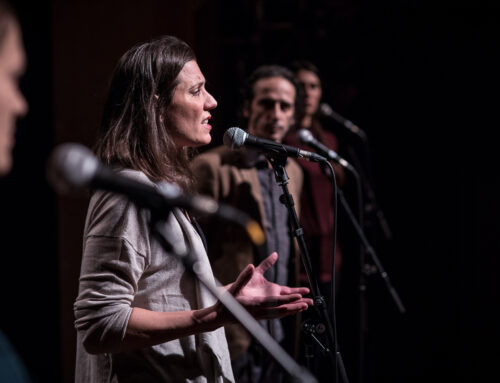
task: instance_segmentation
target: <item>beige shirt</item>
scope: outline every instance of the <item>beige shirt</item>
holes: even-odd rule
[[[97,339],[108,348],[117,347],[124,337],[128,321],[133,307],[162,312],[192,310],[213,305],[215,300],[172,254],[166,253],[159,243],[151,237],[149,223],[149,211],[139,209],[126,198],[113,193],[99,191],[93,194],[90,202],[85,226],[83,255],[78,296],[74,305],[75,325],[78,332],[76,376],[76,382],[234,382],[226,340],[223,327],[211,332],[188,336],[143,349],[117,353],[88,354],[82,346],[86,339]],[[168,240],[182,247],[190,246],[202,261],[205,276],[213,280],[213,275],[201,238],[186,217],[175,208],[163,226],[164,234]],[[151,183],[143,173],[126,169],[123,174],[147,183]]]

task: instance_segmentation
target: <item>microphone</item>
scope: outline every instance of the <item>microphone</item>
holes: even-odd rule
[[[325,103],[321,103],[319,108],[321,115],[331,118],[346,128],[352,133],[358,136],[364,140],[368,139],[367,138],[366,133],[351,121],[343,117],[334,111],[329,105]]]
[[[254,243],[260,245],[264,243],[265,239],[264,233],[257,222],[253,220],[246,214],[228,205],[219,203],[211,198],[203,196],[187,196],[182,194],[181,190],[177,185],[166,182],[150,185],[114,171],[100,162],[88,148],[80,144],[66,143],[57,147],[50,156],[47,167],[47,177],[52,186],[60,193],[66,193],[83,188],[107,190],[126,196],[139,206],[149,209],[153,212],[163,215],[168,214],[173,207],[179,207],[201,215],[212,215],[239,224],[244,227]]]
[[[356,172],[353,166],[348,162],[337,154],[336,152],[320,142],[314,137],[310,130],[302,128],[297,133],[297,138],[300,143],[311,146],[313,148],[323,156],[339,164],[352,172]]]
[[[225,145],[234,150],[243,146],[255,149],[261,150],[271,155],[279,154],[295,158],[302,158],[314,162],[323,162],[327,159],[320,155],[297,148],[254,136],[237,127],[230,127],[225,133],[223,137],[223,141]]]

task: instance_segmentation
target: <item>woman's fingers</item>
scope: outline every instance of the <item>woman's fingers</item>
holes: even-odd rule
[[[276,307],[284,305],[291,303],[303,303],[307,305],[312,305],[312,300],[308,298],[304,298],[299,294],[292,294],[288,295],[257,297],[253,296],[253,297],[248,296],[238,298],[243,305],[256,307],[260,306],[265,307]]]
[[[250,306],[259,306],[266,307],[279,306],[287,303],[296,301],[302,299],[301,295],[297,294],[291,294],[293,295],[279,296],[263,296],[255,297],[257,296],[245,297],[242,299],[242,303],[246,304]]]
[[[308,294],[310,290],[306,287],[295,287],[281,286],[281,294],[285,295],[288,294],[299,294],[304,295]]]
[[[277,252],[273,252],[256,267],[256,271],[257,271],[262,274],[264,274],[276,261],[278,257],[278,256]]]
[[[273,252],[256,267],[249,265],[241,272],[237,279],[227,290],[236,297],[238,301],[258,319],[265,319],[276,318],[294,314],[307,309],[314,302],[309,298],[303,298],[303,295],[310,293],[308,287],[291,287],[278,285],[270,282],[264,279],[263,275],[270,267],[274,265],[278,257],[277,253]]]
[[[312,300],[305,298],[300,298],[302,299],[298,299],[283,301],[276,299],[273,301],[266,302],[261,305],[264,307],[274,307],[280,309],[280,308],[289,309],[294,309],[297,307],[307,309],[311,304],[312,306]]]
[[[308,303],[301,301],[290,303],[274,307],[261,307],[253,311],[252,314],[258,319],[267,319],[278,318],[290,315],[296,314],[305,310],[308,308]]]
[[[242,271],[238,276],[235,282],[229,287],[228,291],[234,296],[236,296],[241,290],[251,279],[255,270],[255,268],[252,264],[248,264]]]

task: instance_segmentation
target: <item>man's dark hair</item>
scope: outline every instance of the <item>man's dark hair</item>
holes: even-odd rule
[[[316,65],[311,62],[307,60],[301,59],[302,60],[297,60],[293,61],[290,65],[290,68],[296,76],[300,70],[303,70],[311,72],[315,74],[319,79],[321,86],[323,86],[324,80],[322,76],[320,71]]]
[[[296,91],[295,103],[294,104],[295,116],[299,115],[300,110],[302,103],[303,92],[292,71],[283,66],[277,65],[263,65],[258,67],[251,73],[242,89],[242,106],[244,106],[251,103],[254,97],[254,86],[256,82],[262,79],[277,77],[286,79],[293,85]]]
[[[113,73],[107,100],[105,104],[99,138],[95,148],[97,154],[102,161],[109,165],[129,168],[142,171],[151,179],[155,181],[163,180],[176,183],[185,189],[192,185],[186,150],[178,151],[172,138],[173,127],[165,125],[165,117],[171,104],[175,89],[178,84],[178,76],[185,64],[196,59],[194,52],[184,41],[172,36],[164,36],[153,41],[135,46],[125,53],[119,61]]]
[[[294,74],[296,75],[298,71],[303,70],[305,70],[314,73],[320,80],[321,82],[321,75],[319,70],[317,66],[311,62],[306,60],[294,60],[290,65],[290,67]]]

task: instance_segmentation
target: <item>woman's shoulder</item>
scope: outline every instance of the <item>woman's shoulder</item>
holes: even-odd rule
[[[95,190],[90,199],[88,211],[88,215],[101,215],[101,221],[105,217],[109,219],[116,219],[125,215],[133,215],[137,214],[139,209],[135,207],[133,203],[126,195],[106,190]],[[115,173],[121,177],[125,177],[132,180],[149,185],[154,185],[154,183],[141,171],[130,169],[118,168],[114,168]]]
[[[85,235],[90,236],[127,237],[134,237],[141,236],[149,232],[149,227],[148,223],[150,215],[148,210],[137,207],[127,196],[114,192],[103,190],[98,190],[93,193],[90,200],[87,213]],[[116,172],[121,175],[146,184],[155,185],[143,172],[129,169],[121,169]]]
[[[153,186],[155,183],[149,179],[147,175],[143,172],[139,170],[137,170],[126,168],[117,168],[116,171],[119,174],[137,181]]]

